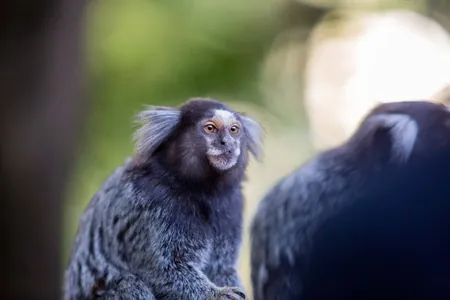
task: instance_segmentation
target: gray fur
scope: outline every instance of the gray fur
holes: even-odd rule
[[[197,99],[177,109],[151,109],[143,113],[144,128],[137,132],[140,149],[136,155],[113,172],[94,196],[81,218],[70,261],[65,273],[64,300],[103,298],[104,299],[141,299],[154,300],[175,299],[179,300],[198,299],[246,299],[237,271],[237,262],[242,241],[242,217],[243,203],[242,184],[249,150],[244,136],[236,137],[240,151],[237,163],[225,172],[215,168],[208,163],[203,128],[198,126],[198,120],[204,120],[203,114],[210,114],[213,108],[230,109],[218,101]],[[157,138],[147,138],[146,134],[159,134]],[[177,127],[178,122],[183,122],[184,126]]]
[[[262,160],[263,151],[262,150],[262,146],[264,131],[260,124],[256,121],[249,117],[241,114],[241,119],[246,131],[246,135],[248,140],[249,145],[248,146],[250,151],[254,156],[257,160]]]
[[[136,276],[130,274],[126,275],[122,275],[119,279],[111,281],[108,286],[101,285],[103,283],[97,283],[96,290],[94,292],[96,299],[121,300],[138,300],[136,299],[154,300],[153,292],[149,286]]]
[[[178,124],[181,114],[178,109],[174,108],[159,106],[148,106],[147,109],[141,112],[137,115],[136,122],[137,124],[142,125],[135,131],[134,137],[137,153],[150,157],[155,150],[165,141],[174,130]]]

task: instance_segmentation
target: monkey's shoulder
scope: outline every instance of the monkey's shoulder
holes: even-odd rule
[[[330,179],[327,171],[320,159],[314,158],[281,178],[268,190],[260,202],[255,217],[255,223],[261,218],[261,222],[267,223],[279,221],[283,225],[286,220],[286,216],[290,220],[296,216],[300,216],[307,213],[307,207],[313,208],[317,202],[323,200],[323,190],[327,188],[327,183]]]
[[[316,156],[280,179],[274,186],[270,188],[259,204],[251,225],[252,242],[255,252],[254,256],[264,256],[260,260],[265,262],[270,266],[277,266],[282,258],[292,262],[294,255],[306,255],[314,236],[322,223],[332,216],[334,212],[344,205],[348,195],[346,181],[349,177],[357,177],[350,168],[341,168],[333,163],[333,153],[328,152]]]
[[[130,169],[124,172],[121,181],[122,192],[123,199],[117,199],[113,200],[120,206],[132,206],[132,207],[146,210],[151,214],[155,213],[166,218],[170,218],[172,222],[188,222],[188,218],[193,222],[202,222],[212,225],[222,220],[233,221],[234,218],[239,217],[242,210],[243,202],[242,190],[239,186],[223,189],[215,188],[212,186],[200,186],[190,185],[178,180],[175,176],[167,173],[163,175],[160,173],[151,169],[143,170]]]

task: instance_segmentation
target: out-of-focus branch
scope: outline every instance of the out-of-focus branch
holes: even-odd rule
[[[294,0],[285,1],[281,12],[283,17],[283,24],[287,27],[291,27],[302,28],[305,32],[309,32],[321,19],[325,15],[329,12],[332,8],[324,6],[314,5],[310,3],[303,3],[302,1]]]
[[[0,57],[0,124],[2,139],[0,146],[1,156],[0,181],[2,193],[1,226],[3,243],[0,266],[1,282],[0,299],[60,299],[61,284],[60,247],[61,212],[68,173],[73,162],[85,111],[85,98],[82,91],[83,65],[82,57],[84,0],[47,0],[43,1],[10,1],[1,6]]]

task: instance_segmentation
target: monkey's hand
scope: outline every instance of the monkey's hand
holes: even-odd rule
[[[244,292],[238,287],[221,287],[215,295],[211,298],[209,299],[214,300],[223,300],[227,299],[236,300],[242,300],[247,299],[247,298]]]

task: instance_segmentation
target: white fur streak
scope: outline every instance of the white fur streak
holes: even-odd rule
[[[231,119],[234,119],[234,114],[231,112],[226,110],[220,109],[216,109],[214,112],[214,114],[218,117],[220,117],[225,125],[229,125]]]
[[[223,171],[227,170],[234,166],[237,162],[238,158],[239,157],[235,156],[232,157],[228,160],[223,159],[219,156],[209,156],[208,158],[211,164],[216,168]]]
[[[223,151],[220,150],[216,148],[210,148],[208,149],[206,154],[209,156],[218,156],[223,154]]]
[[[259,123],[248,116],[242,115],[241,118],[248,141],[248,147],[250,151],[258,160],[262,160],[263,150],[262,152],[263,133],[263,129]]]
[[[418,134],[418,125],[410,116],[402,114],[380,114],[372,117],[373,121],[379,122],[383,126],[390,128],[390,132],[392,139],[392,160],[401,163],[405,163],[409,158],[414,147],[415,142]]]
[[[134,139],[136,143],[136,151],[139,153],[145,153],[150,156],[168,137],[176,127],[180,118],[180,111],[174,108],[161,107],[157,106],[151,106],[148,110],[142,111],[138,116],[138,121],[143,125],[134,133]]]
[[[241,153],[240,147],[240,143],[238,141],[237,145],[236,150],[235,148],[234,155],[235,157],[239,157]]]

